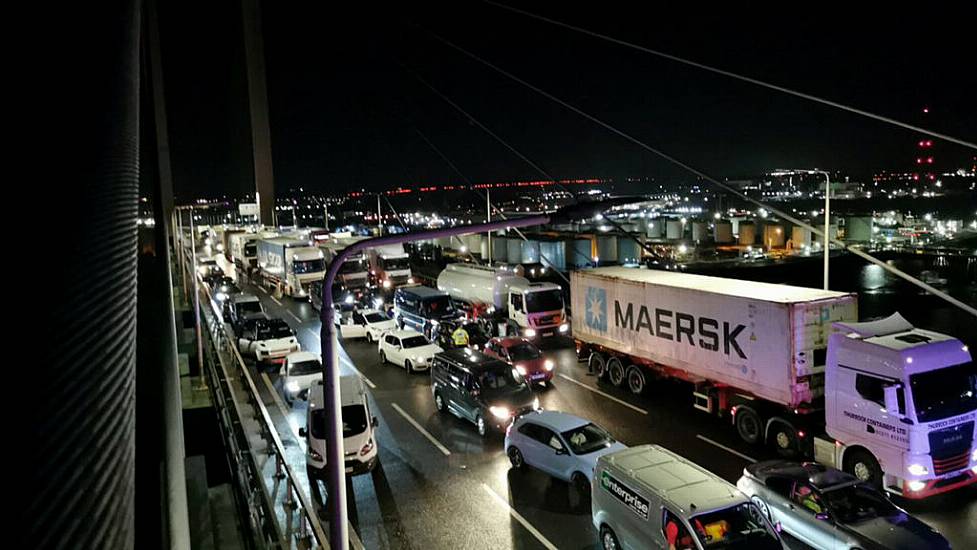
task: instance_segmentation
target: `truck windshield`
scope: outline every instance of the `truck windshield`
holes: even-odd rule
[[[367,271],[361,259],[349,259],[351,260],[346,260],[340,268],[339,273],[344,274],[349,274],[363,272]]]
[[[928,372],[910,375],[911,392],[916,411],[917,419],[922,422],[934,421],[961,414],[977,409],[977,367],[973,361]]]
[[[367,422],[366,407],[362,405],[348,405],[342,407],[343,437],[350,437],[363,433],[367,427]],[[323,439],[327,436],[325,427],[326,415],[324,410],[320,408],[312,411],[310,420],[312,437],[316,439]]]
[[[253,257],[257,255],[256,249],[256,245],[253,241],[252,243],[245,244],[244,249],[244,253],[246,257]]]
[[[442,316],[453,312],[455,310],[449,296],[436,296],[423,300],[423,307],[424,311],[427,316]]]
[[[381,266],[386,270],[401,270],[410,269],[408,257],[402,257],[400,258],[381,258],[380,261]]]
[[[324,271],[324,264],[322,259],[316,259],[314,260],[307,260],[303,261],[297,260],[293,262],[293,272],[296,274],[315,273]]]
[[[526,311],[531,313],[560,310],[563,308],[562,292],[555,288],[550,290],[525,293]]]
[[[762,514],[752,503],[744,503],[733,507],[691,517],[690,523],[695,529],[697,538],[702,542],[702,546],[707,549],[766,550],[781,549],[782,544],[768,523],[763,519]]]

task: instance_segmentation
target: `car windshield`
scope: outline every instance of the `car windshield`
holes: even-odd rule
[[[315,374],[322,372],[322,366],[317,360],[307,360],[294,363],[290,365],[288,374],[294,376],[299,376]]]
[[[313,260],[307,260],[303,261],[297,260],[293,262],[293,272],[296,274],[315,273],[324,271],[324,263],[322,259],[315,259]]]
[[[828,509],[835,519],[843,523],[852,523],[891,514],[897,510],[881,492],[865,484],[857,484],[824,491],[822,496]]]
[[[367,271],[365,265],[361,259],[350,259],[345,261],[339,270],[339,273],[344,274],[358,273]]]
[[[527,342],[522,342],[509,347],[508,350],[511,361],[522,361],[538,359],[541,355],[539,349],[535,346]]]
[[[910,375],[911,392],[918,420],[922,422],[935,421],[974,410],[977,406],[977,368],[973,361],[937,370]]]
[[[278,323],[267,323],[259,324],[257,328],[257,340],[263,340],[285,338],[292,336],[293,334],[289,326],[282,321]]]
[[[348,405],[342,407],[343,437],[350,437],[363,433],[366,429],[368,425],[366,412],[366,408],[362,405]],[[327,418],[324,410],[320,408],[312,411],[310,420],[311,434],[314,439],[324,439],[326,436],[326,428],[325,423]]]
[[[426,315],[439,316],[450,313],[454,311],[453,304],[448,296],[434,296],[423,301],[423,307]]]
[[[402,344],[403,348],[407,349],[421,347],[429,344],[427,340],[424,336],[419,335],[415,336],[407,337],[402,339]]]
[[[496,395],[512,393],[528,387],[523,377],[514,369],[507,365],[503,368],[495,368],[487,370],[480,375],[478,380],[481,390],[489,397]]]
[[[573,453],[577,455],[587,454],[607,447],[615,441],[611,435],[602,428],[594,424],[589,424],[561,433],[563,438],[568,444]]]
[[[252,313],[260,313],[263,311],[261,305],[259,301],[248,301],[244,302],[238,302],[237,307],[239,314],[246,315]]]
[[[724,549],[749,550],[782,549],[782,544],[768,522],[763,519],[762,514],[752,503],[744,503],[730,508],[693,516],[690,521],[703,547],[707,549]]]
[[[370,313],[365,315],[366,321],[370,323],[377,323],[382,322],[388,320],[388,318],[377,312],[373,312],[375,313]]]
[[[380,262],[382,266],[385,270],[400,270],[409,269],[409,258],[405,257],[399,258],[381,258]]]
[[[550,290],[525,293],[526,311],[532,313],[559,310],[563,308],[563,303],[562,292],[555,288]]]

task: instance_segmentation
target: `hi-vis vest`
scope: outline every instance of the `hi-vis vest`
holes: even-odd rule
[[[455,345],[460,346],[464,346],[468,345],[469,340],[469,336],[467,332],[463,327],[458,327],[452,334],[453,341]]]

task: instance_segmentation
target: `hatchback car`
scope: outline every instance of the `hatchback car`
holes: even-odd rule
[[[386,316],[383,312],[373,309],[356,309],[350,312],[338,312],[335,318],[336,323],[343,338],[366,338],[367,342],[371,343],[379,341],[383,334],[396,328],[396,322]]]
[[[531,466],[559,479],[570,482],[580,495],[589,494],[594,471],[599,457],[627,447],[615,440],[607,431],[585,419],[566,413],[555,411],[537,411],[517,418],[506,431],[505,450],[513,467],[520,468]]]
[[[816,548],[848,549],[861,548],[884,548],[894,550],[951,548],[949,544],[941,534],[893,504],[880,490],[848,473],[816,463],[802,463],[774,460],[752,464],[744,469],[744,474],[737,483],[737,487],[752,500],[771,521],[780,523],[783,530],[803,542]]]
[[[382,364],[391,363],[404,367],[409,374],[419,370],[427,370],[430,366],[434,356],[444,350],[438,346],[432,343],[422,334],[413,330],[396,330],[383,334],[378,343],[378,352]]]
[[[379,424],[376,417],[372,415],[367,393],[360,376],[349,374],[340,377],[341,414],[342,421],[345,472],[348,477],[368,473],[375,469],[379,462],[378,443],[376,439],[376,428]],[[316,381],[310,391],[309,405],[305,427],[299,429],[299,435],[306,438],[307,446],[306,463],[309,480],[326,479],[328,474],[327,463],[327,423],[329,416],[323,407],[324,401],[323,385],[321,381]]]
[[[537,346],[528,339],[521,337],[509,337],[505,338],[493,338],[486,345],[485,350],[486,354],[500,359],[514,366],[518,372],[531,383],[544,384],[551,381],[553,377],[555,365],[553,361],[544,357]]]
[[[291,405],[295,398],[307,399],[309,391],[314,382],[322,380],[322,365],[320,357],[316,354],[304,350],[287,355],[280,371],[285,400]]]

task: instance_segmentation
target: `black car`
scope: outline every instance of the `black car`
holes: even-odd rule
[[[394,293],[394,314],[400,328],[410,328],[422,333],[426,336],[431,337],[433,328],[441,322],[458,320],[463,314],[462,310],[455,307],[449,295],[436,289],[422,286],[400,287]]]
[[[442,413],[449,412],[476,425],[479,435],[485,436],[492,427],[503,430],[518,416],[539,408],[539,403],[527,381],[510,365],[467,347],[446,351],[435,355],[431,368],[432,392],[437,410]]]
[[[487,322],[468,320],[462,320],[458,321],[447,321],[441,322],[432,329],[432,341],[444,349],[452,349],[457,347],[454,342],[453,333],[459,326],[467,332],[468,336],[468,345],[479,350],[484,349],[484,347],[491,338],[490,329]]]

